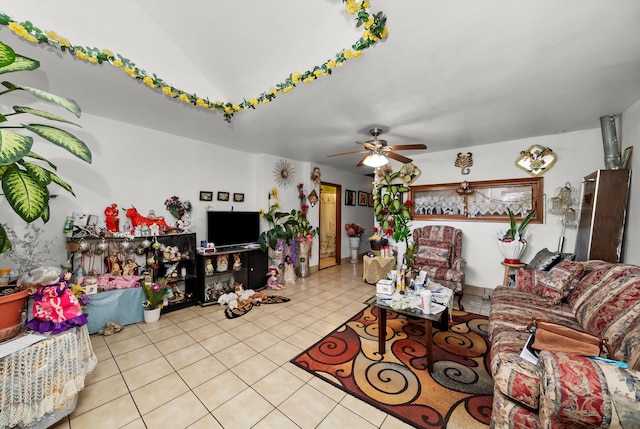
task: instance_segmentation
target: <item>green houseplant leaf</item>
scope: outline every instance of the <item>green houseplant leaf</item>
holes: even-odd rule
[[[32,222],[39,218],[46,222],[50,219],[49,194],[48,186],[53,182],[75,196],[71,187],[54,172],[58,167],[45,158],[31,151],[35,138],[30,135],[25,135],[16,130],[25,130],[64,149],[78,158],[88,163],[92,162],[91,152],[84,142],[69,132],[49,125],[37,123],[9,123],[13,117],[25,114],[66,124],[77,125],[61,116],[44,110],[21,106],[13,106],[13,112],[0,113],[0,178],[3,194],[12,209],[27,223]],[[41,100],[65,109],[78,117],[82,114],[79,105],[73,100],[55,95],[41,90],[4,81],[2,85],[7,89],[0,92],[0,96],[16,91],[23,91]],[[36,70],[40,66],[38,61],[16,54],[12,48],[0,41],[0,74],[18,71]],[[7,252],[11,247],[6,231],[0,226],[0,253]],[[45,163],[44,167],[33,162],[24,160],[29,157],[33,161]],[[0,20],[5,15],[0,14]]]

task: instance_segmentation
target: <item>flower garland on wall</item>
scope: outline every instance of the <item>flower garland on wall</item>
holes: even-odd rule
[[[154,73],[148,73],[136,66],[134,62],[109,50],[72,45],[70,41],[53,31],[43,31],[28,21],[17,22],[4,13],[0,13],[0,25],[4,25],[17,35],[32,43],[43,43],[71,54],[87,62],[101,64],[106,63],[122,70],[132,78],[140,80],[151,88],[162,91],[165,95],[199,107],[222,113],[228,123],[235,113],[243,110],[254,109],[260,104],[266,104],[272,101],[278,96],[294,89],[300,82],[309,83],[323,76],[331,74],[333,68],[342,66],[345,61],[359,57],[364,50],[375,45],[379,40],[387,37],[386,16],[381,12],[371,13],[369,1],[341,0],[345,4],[346,12],[356,17],[356,28],[364,27],[364,31],[359,39],[349,48],[343,49],[332,58],[304,72],[296,71],[290,74],[284,81],[277,84],[255,97],[245,98],[242,102],[220,101],[211,102],[208,98],[201,97],[178,88],[166,82]]]

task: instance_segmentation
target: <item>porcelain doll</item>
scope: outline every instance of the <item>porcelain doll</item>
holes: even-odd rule
[[[290,255],[285,256],[284,267],[284,274],[283,281],[285,285],[288,285],[295,284],[297,278],[295,272],[294,267],[292,263]]]
[[[275,266],[270,266],[268,272],[269,277],[267,281],[267,288],[270,289],[277,290],[281,290],[286,289],[284,285],[280,283],[278,276],[279,275],[279,271],[277,267]]]

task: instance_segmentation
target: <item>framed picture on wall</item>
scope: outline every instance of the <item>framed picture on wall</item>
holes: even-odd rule
[[[368,195],[366,192],[358,191],[358,205],[361,206],[367,206],[368,204]]]
[[[217,195],[217,200],[222,201],[229,201],[229,192],[218,192]]]
[[[355,206],[356,204],[356,191],[350,190],[345,190],[345,205],[350,206]]]
[[[213,192],[204,191],[200,191],[200,198],[199,196],[200,201],[212,201],[213,193]]]
[[[244,193],[234,193],[233,196],[233,201],[236,202],[244,202]]]
[[[374,195],[373,193],[369,193],[368,196],[368,206],[370,207],[374,207]]]

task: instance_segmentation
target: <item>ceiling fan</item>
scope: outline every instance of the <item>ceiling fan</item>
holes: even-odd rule
[[[387,163],[388,161],[387,157],[394,159],[402,163],[409,163],[413,160],[394,151],[427,149],[427,146],[423,144],[415,144],[388,146],[386,140],[378,138],[383,132],[381,128],[374,128],[369,131],[373,139],[363,142],[355,142],[364,146],[364,150],[354,151],[330,155],[327,157],[334,157],[355,154],[359,153],[366,154],[357,165],[358,167],[365,165],[372,167],[378,167]]]

